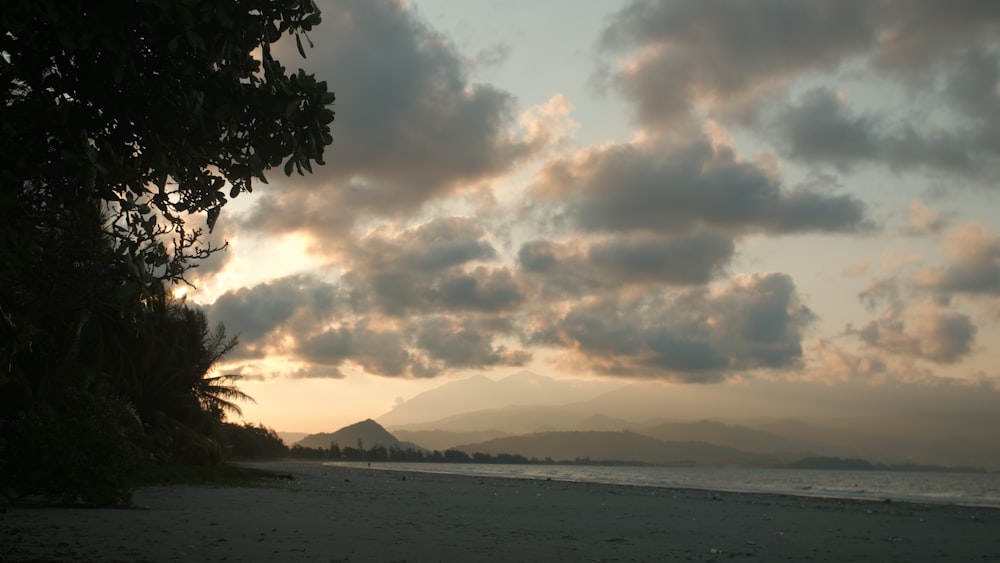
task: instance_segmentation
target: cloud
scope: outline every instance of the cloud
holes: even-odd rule
[[[296,377],[343,377],[349,368],[387,377],[429,377],[459,369],[484,369],[502,365],[521,366],[531,358],[529,351],[508,348],[498,340],[513,339],[516,329],[508,317],[526,300],[518,282],[507,267],[491,264],[499,259],[489,231],[479,222],[468,217],[438,217],[408,229],[396,230],[384,225],[360,240],[345,244],[340,277],[334,284],[306,276],[293,276],[225,293],[207,308],[213,320],[222,320],[233,330],[242,333],[243,345],[233,358],[258,360],[272,355],[301,365]]]
[[[935,304],[928,302],[921,305],[915,313],[906,315],[898,314],[886,315],[869,322],[856,332],[860,338],[867,346],[895,355],[903,356],[915,359],[920,358],[941,364],[954,364],[972,352],[977,329],[967,315],[943,310]]]
[[[705,231],[690,234],[673,236],[649,235],[619,236],[561,241],[537,240],[524,243],[518,251],[519,274],[525,286],[531,287],[543,299],[576,297],[636,285],[692,286],[708,283],[724,270],[732,258],[735,248],[732,238],[724,233]]]
[[[469,368],[479,368],[502,365],[509,366],[523,366],[532,358],[530,352],[523,350],[511,350],[502,345],[494,346],[491,335],[494,331],[505,327],[493,326],[467,318],[461,320],[440,316],[434,316],[421,320],[415,332],[415,343],[423,353],[423,361],[415,367],[415,374],[421,376],[430,376],[456,369]]]
[[[473,218],[453,216],[434,218],[424,223],[397,233],[393,233],[384,228],[372,232],[360,241],[351,254],[355,263],[366,269],[401,268],[423,272],[432,272],[466,264],[475,261],[492,261],[498,255],[488,239],[489,233],[483,225]]]
[[[948,224],[948,220],[940,213],[926,206],[919,201],[913,201],[907,211],[907,224],[903,229],[904,234],[915,235],[932,235],[941,232]]]
[[[795,158],[810,162],[827,162],[844,169],[857,162],[876,158],[879,147],[875,132],[881,125],[878,119],[870,116],[858,116],[850,115],[841,96],[827,88],[817,88],[804,94],[799,105],[790,107],[775,119],[780,128],[788,147],[788,153]]]
[[[946,237],[942,248],[947,264],[941,267],[925,269],[917,273],[916,282],[920,287],[944,294],[962,294],[971,295],[1000,296],[1000,236],[977,223],[971,223],[957,227],[950,231]]]
[[[877,65],[883,68],[906,68],[925,64],[930,59],[948,52],[951,47],[978,41],[988,35],[995,36],[1000,18],[1000,6],[989,0],[960,0],[943,3],[936,0],[893,0],[885,2],[870,2],[870,8],[879,28],[878,43],[874,58]]]
[[[574,303],[563,315],[547,320],[541,316],[532,323],[531,343],[562,348],[584,360],[596,372],[615,375],[662,378],[679,381],[700,382],[720,381],[741,370],[780,369],[797,366],[802,355],[801,333],[815,318],[812,312],[799,302],[792,280],[784,274],[739,275],[715,290],[700,288],[676,293],[669,297],[659,294],[648,294],[635,298],[607,297]]]
[[[486,48],[480,49],[474,57],[474,62],[477,67],[492,67],[499,66],[508,59],[511,49],[509,45],[504,43],[495,43]]]
[[[269,352],[282,347],[281,340],[286,333],[308,332],[331,315],[348,312],[351,306],[349,297],[340,286],[321,281],[311,276],[294,275],[263,283],[251,288],[244,287],[226,292],[205,308],[207,316],[214,322],[220,322],[225,325],[228,333],[240,336],[240,345],[227,359],[262,358]]]
[[[925,299],[915,305],[904,298],[903,292],[895,278],[873,280],[858,297],[870,312],[878,310],[878,315],[856,331],[850,330],[867,346],[878,351],[912,360],[922,359],[941,364],[954,364],[972,352],[977,328],[966,314],[950,311],[933,299]]]
[[[859,379],[869,380],[877,376],[885,374],[887,370],[887,365],[883,360],[874,355],[856,355],[849,352],[829,340],[820,339],[809,345],[809,350],[814,357],[812,363],[818,379],[822,381],[827,381],[831,380],[844,381]]]
[[[799,102],[785,106],[772,120],[785,155],[812,164],[830,164],[845,172],[857,164],[882,164],[896,172],[919,170],[960,174],[969,179],[995,179],[1000,170],[1000,154],[996,142],[1000,137],[1000,102],[996,95],[1000,66],[992,59],[987,63],[977,55],[974,62],[956,63],[954,67],[969,66],[964,73],[952,68],[953,92],[934,96],[934,104],[958,113],[948,126],[932,128],[919,126],[930,109],[919,107],[920,115],[904,114],[901,120],[878,114],[857,114],[851,111],[842,95],[826,87],[816,88],[803,94]]]
[[[833,72],[848,62],[865,61],[879,72],[921,72],[961,49],[995,39],[1000,11],[990,0],[964,0],[944,4],[935,0],[860,0],[787,2],[782,0],[768,0],[750,3],[737,0],[706,2],[697,0],[635,0],[611,16],[601,41],[606,52],[627,53],[611,76],[618,87],[636,105],[639,122],[645,128],[662,131],[695,114],[728,115],[749,121],[764,104],[806,73]],[[828,122],[842,140],[846,123]]]
[[[326,367],[326,372],[338,377],[342,374],[341,368],[348,364],[355,365],[372,374],[386,376],[399,376],[408,374],[408,367],[412,356],[406,347],[404,332],[390,328],[379,330],[371,327],[368,319],[353,323],[341,323],[337,326],[303,338],[294,351],[297,357],[311,364]]]
[[[731,258],[734,252],[734,244],[731,238],[722,234],[705,232],[690,236],[674,238],[642,237],[623,238],[619,237],[593,245],[588,252],[587,260],[597,268],[608,273],[622,281],[636,280],[641,281],[653,281],[677,285],[691,285],[708,283]]]
[[[905,306],[898,280],[893,277],[888,278],[877,278],[873,280],[858,294],[858,298],[868,311],[873,312],[877,311],[881,307],[895,315],[899,313]]]
[[[611,17],[602,39],[605,49],[616,51],[634,49],[631,57],[620,63],[615,78],[617,85],[636,105],[640,124],[651,129],[663,131],[698,108],[717,113],[750,113],[768,95],[789,83],[805,70],[833,70],[847,57],[862,53],[876,40],[876,30],[866,16],[868,2],[856,0],[832,2],[788,2],[777,0],[750,3],[737,0],[716,1],[684,0],[669,2],[641,0],[632,2]]]
[[[530,352],[493,344],[495,339],[511,330],[510,324],[472,318],[459,319],[444,315],[430,315],[398,323],[378,323],[365,319],[354,322],[344,322],[303,339],[293,352],[297,358],[319,367],[321,373],[340,374],[345,367],[359,368],[370,374],[389,377],[433,377],[461,369],[486,369],[496,366],[522,366],[532,358]]]
[[[270,281],[251,288],[244,287],[227,291],[205,310],[213,321],[224,323],[229,331],[240,335],[242,342],[253,341],[287,323],[298,315],[306,315],[313,318],[320,318],[343,309],[345,297],[339,287],[308,276],[296,275]]]
[[[460,317],[442,313],[424,314],[395,319],[361,309],[356,311],[331,296],[338,295],[346,300],[349,290],[299,276],[226,293],[207,309],[212,320],[223,320],[229,329],[241,333],[241,345],[227,361],[250,362],[276,358],[301,366],[294,373],[294,377],[344,377],[346,369],[360,369],[371,375],[391,377],[433,377],[460,369],[486,369],[496,366],[521,366],[531,360],[531,352],[496,343],[499,339],[512,338],[516,330],[510,320],[498,315],[465,314]],[[252,366],[244,365],[244,371],[256,371]]]
[[[366,308],[391,316],[453,311],[477,311],[497,313],[516,307],[523,299],[521,290],[507,267],[486,265],[497,260],[497,252],[489,241],[489,233],[482,224],[470,218],[456,217],[439,217],[413,228],[396,233],[380,230],[370,233],[351,250],[348,270],[343,277],[345,283],[352,287],[357,298],[365,303]]]
[[[676,143],[657,142],[607,146],[583,151],[574,158],[556,160],[547,164],[539,174],[534,186],[535,196],[561,206],[563,216],[576,228],[583,231],[683,233],[707,226],[738,233],[753,232],[783,233],[816,231],[843,232],[863,230],[869,227],[864,204],[848,195],[827,195],[804,188],[783,191],[777,178],[760,165],[742,160],[730,149],[702,138]]]
[[[314,175],[289,179],[271,178],[280,190],[266,188],[242,226],[272,232],[306,230],[324,236],[338,236],[364,216],[400,216],[413,212],[426,202],[501,174],[540,148],[510,133],[516,124],[516,101],[510,94],[489,85],[469,83],[468,62],[447,39],[430,28],[402,3],[390,0],[329,0],[321,2],[323,34],[303,63],[335,90],[337,115],[333,127],[334,140],[325,166],[317,167]],[[289,41],[281,55],[284,59],[298,59]]]

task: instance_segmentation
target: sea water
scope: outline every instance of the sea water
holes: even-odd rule
[[[534,479],[658,487],[699,489],[717,491],[779,494],[801,496],[872,500],[885,500],[992,507],[1000,508],[1000,473],[976,473],[820,470],[725,467],[671,467],[649,466],[473,464],[452,463],[371,463],[373,469],[524,479]],[[330,465],[368,467],[366,463],[330,463]]]

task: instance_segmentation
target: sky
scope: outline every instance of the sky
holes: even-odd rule
[[[322,0],[323,19],[303,60],[288,40],[275,51],[284,66],[312,71],[336,93],[334,141],[314,175],[285,177],[279,172],[227,205],[212,236],[231,246],[197,268],[185,295],[242,342],[220,368],[244,376],[241,387],[258,401],[244,406],[244,419],[285,431],[324,432],[386,412],[398,401],[472,373],[496,377],[527,370],[551,377],[708,386],[811,382],[818,386],[943,385],[998,386],[1000,370],[1000,3],[988,0],[656,1]]]

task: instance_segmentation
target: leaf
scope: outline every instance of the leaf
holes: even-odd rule
[[[295,38],[296,44],[298,51],[303,58],[306,58],[306,56],[299,34],[295,34]]]
[[[210,233],[212,232],[221,212],[221,207],[217,206],[209,209],[207,213],[207,225]]]

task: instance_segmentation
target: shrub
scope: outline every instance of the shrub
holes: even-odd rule
[[[85,393],[74,393],[56,404],[38,404],[21,414],[6,426],[7,441],[0,474],[5,489],[12,491],[18,496],[39,495],[49,500],[69,504],[81,503],[101,506],[130,504],[135,472],[141,457],[134,441],[142,431],[139,421],[125,403],[117,399]]]

